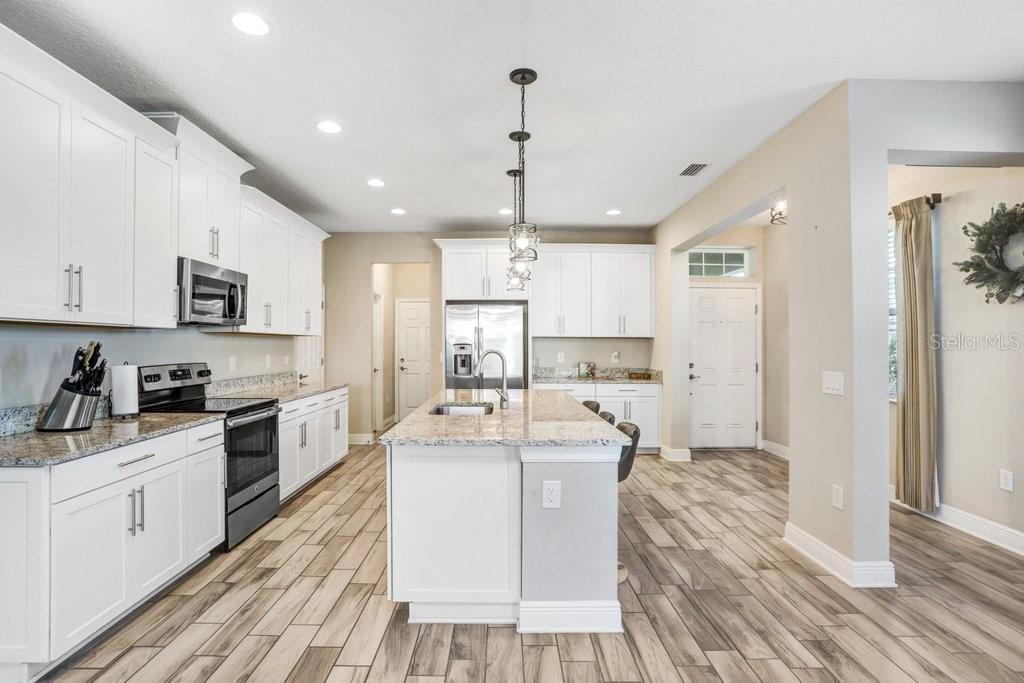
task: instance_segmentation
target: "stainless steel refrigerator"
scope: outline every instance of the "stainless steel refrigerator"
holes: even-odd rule
[[[463,303],[446,305],[445,384],[446,389],[495,388],[501,386],[501,362],[496,356],[490,355],[482,362],[483,378],[476,377],[467,371],[467,366],[475,366],[483,350],[497,349],[506,357],[508,389],[525,389],[525,373],[527,365],[527,303],[509,304]]]

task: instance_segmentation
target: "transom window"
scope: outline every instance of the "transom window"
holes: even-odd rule
[[[745,249],[704,247],[695,249],[689,251],[689,275],[694,276],[716,277],[720,276],[735,277],[743,277],[747,275],[749,250]]]

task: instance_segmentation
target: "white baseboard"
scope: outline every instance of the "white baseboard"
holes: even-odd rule
[[[518,631],[522,633],[622,633],[621,607],[617,599],[609,601],[524,601],[519,604]]]
[[[784,539],[795,548],[852,587],[858,588],[879,587],[896,587],[894,567],[891,561],[856,562],[790,522],[785,525]]]
[[[767,440],[763,441],[762,449],[767,452],[787,460],[790,460],[790,452],[789,447]]]
[[[690,448],[673,449],[666,446],[662,445],[660,449],[660,455],[667,460],[681,462],[688,462],[692,460]]]
[[[458,623],[515,624],[518,616],[519,606],[515,603],[431,603],[409,602],[409,623]]]
[[[373,444],[373,434],[371,433],[366,434],[354,433],[350,433],[348,441],[350,445],[369,445]]]
[[[896,499],[895,486],[890,485],[890,500],[901,507],[944,524],[1018,555],[1024,556],[1024,531],[1013,528],[987,519],[966,511],[944,504],[939,507],[932,513],[926,513],[908,506]]]

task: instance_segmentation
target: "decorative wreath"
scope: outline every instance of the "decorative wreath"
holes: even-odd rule
[[[986,289],[985,303],[989,303],[993,298],[1000,304],[1007,302],[1024,303],[1024,204],[1017,204],[1009,208],[1005,203],[1001,203],[992,210],[991,217],[981,225],[971,222],[962,227],[963,231],[972,241],[971,249],[972,255],[969,260],[953,263],[961,272],[966,273],[964,284]]]

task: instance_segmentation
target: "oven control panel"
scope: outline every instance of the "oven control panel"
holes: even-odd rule
[[[140,390],[144,392],[154,391],[206,384],[212,381],[212,372],[205,363],[186,363],[182,364],[169,364],[145,366],[139,366],[138,373]]]

